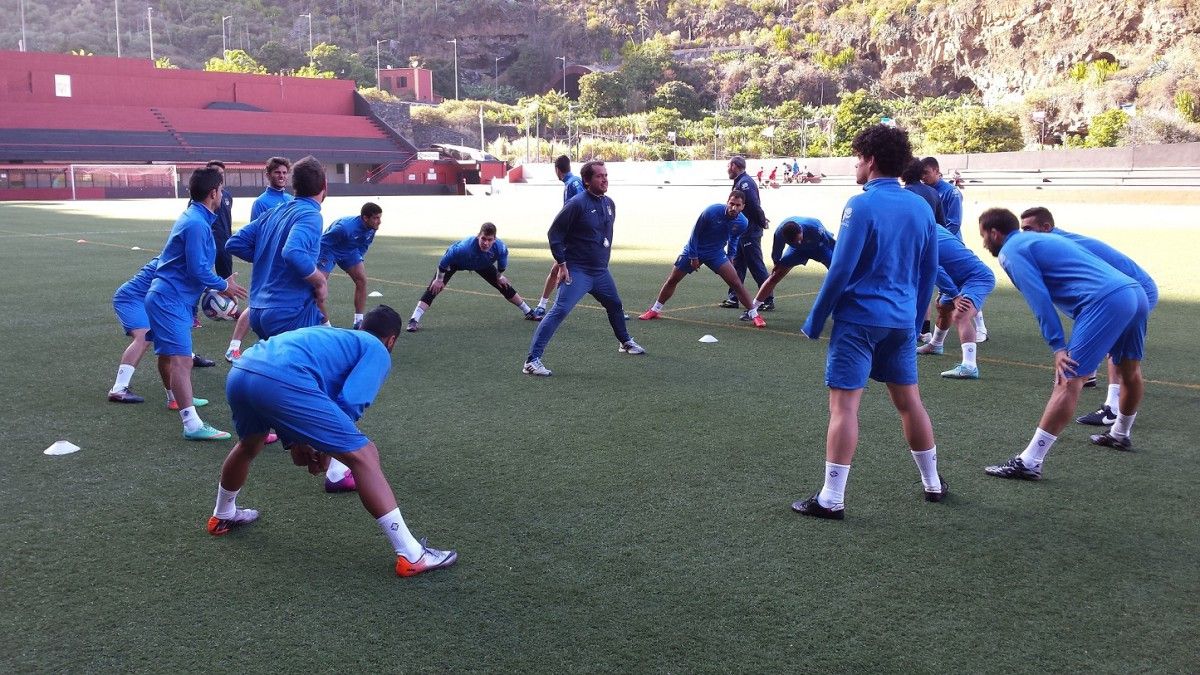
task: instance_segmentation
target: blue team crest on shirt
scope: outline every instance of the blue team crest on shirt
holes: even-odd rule
[[[608,215],[611,217],[615,216],[614,215],[614,211],[612,206],[611,205],[607,207]]]
[[[852,215],[852,207],[846,207],[843,212],[842,217],[842,226],[847,226]]]
[[[749,186],[749,182],[748,181],[744,181],[739,185],[738,189],[744,192],[748,190]]]

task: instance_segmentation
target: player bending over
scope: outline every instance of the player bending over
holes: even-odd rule
[[[831,262],[836,241],[832,234],[827,231],[818,219],[804,217],[790,217],[782,222],[775,230],[771,255],[773,267],[767,279],[759,289],[754,299],[755,307],[760,308],[769,298],[773,298],[776,286],[796,265],[804,265],[810,260],[816,260],[828,268]],[[752,317],[747,311],[740,319],[744,321],[751,321]]]
[[[677,259],[658,295],[655,303],[644,313],[639,316],[639,320],[653,320],[659,317],[664,305],[673,295],[679,282],[704,264],[724,280],[747,310],[747,314],[757,327],[766,327],[765,320],[761,317],[725,252],[727,246],[736,250],[735,242],[748,226],[748,220],[741,214],[745,206],[745,194],[735,188],[729,195],[725,204],[715,204],[706,208],[699,217],[683,252]]]
[[[335,264],[349,275],[355,284],[353,328],[358,328],[362,320],[367,296],[367,282],[364,258],[381,224],[382,210],[380,206],[368,201],[361,207],[359,216],[341,218],[333,222],[321,236],[317,265],[328,279]]]
[[[941,373],[942,378],[957,379],[979,379],[979,371],[976,358],[977,338],[975,314],[982,310],[985,300],[995,287],[995,277],[991,270],[957,237],[942,227],[937,227],[937,238],[939,267],[936,285],[940,293],[937,309],[937,317],[931,341],[916,350],[919,355],[943,355],[945,339],[951,324],[957,327],[963,355],[963,361],[954,368]]]
[[[440,294],[455,273],[462,270],[474,272],[499,291],[509,302],[518,307],[527,320],[540,321],[541,317],[532,311],[503,274],[507,266],[508,252],[505,243],[496,237],[496,225],[485,222],[477,235],[466,238],[451,245],[440,260],[436,274],[415,308],[406,328],[407,332],[416,332],[420,327],[420,321],[436,296]]]
[[[217,537],[259,518],[258,510],[238,508],[235,501],[246,481],[251,464],[262,449],[269,429],[276,429],[290,449],[294,463],[319,475],[328,456],[335,455],[351,469],[356,477],[361,502],[387,536],[396,554],[396,573],[405,577],[454,565],[457,552],[433,549],[416,539],[407,528],[389,483],[381,470],[378,447],[360,432],[355,423],[374,400],[391,367],[391,353],[400,332],[402,319],[392,308],[381,305],[365,315],[360,330],[317,327],[301,328],[272,337],[247,350],[231,369],[227,383],[227,395],[239,438],[221,468],[216,505],[207,525],[208,532]]]

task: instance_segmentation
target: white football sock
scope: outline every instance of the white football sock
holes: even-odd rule
[[[176,400],[173,392],[169,389],[164,388],[166,395],[166,399],[168,404]]]
[[[389,539],[396,553],[403,556],[410,562],[416,563],[423,555],[424,547],[416,540],[408,529],[398,508],[378,518],[377,522]]]
[[[658,312],[662,310],[664,306],[662,302],[655,301],[650,308],[651,312],[652,311]]]
[[[1039,427],[1036,431],[1032,439],[1027,447],[1020,455],[1022,462],[1031,469],[1036,468],[1042,464],[1045,457],[1057,439],[1057,437],[1046,432]]]
[[[943,346],[946,337],[948,333],[948,329],[944,329],[935,327],[932,336],[931,344],[935,346]]]
[[[1127,414],[1129,415],[1117,413],[1117,419],[1111,430],[1111,435],[1123,438],[1128,438],[1131,432],[1134,421],[1136,417],[1137,413]]]
[[[824,485],[817,497],[818,504],[826,508],[842,508],[844,504],[844,493],[851,465],[843,465],[832,463],[827,461],[825,465],[825,480]]]
[[[752,303],[752,307],[746,311],[747,315],[751,318],[757,317],[759,313],[758,314],[758,309],[757,305]]]
[[[531,309],[526,302],[520,302],[519,309],[524,314],[530,313]]]
[[[975,325],[977,332],[986,332],[987,330],[985,323],[984,318],[982,311],[978,311],[974,319]]]
[[[134,366],[125,364],[121,364],[118,369],[117,377],[110,393],[117,393],[128,388],[135,370]]]
[[[241,490],[227,490],[219,484],[217,497],[213,515],[218,518],[225,519],[232,518],[236,513],[236,498]]]
[[[537,307],[543,309],[545,309],[548,303],[549,299],[543,296],[539,300]]]
[[[1108,406],[1112,410],[1115,415],[1119,409],[1119,402],[1120,384],[1109,384],[1107,390],[1107,397],[1104,405]]]
[[[196,411],[196,407],[194,405],[180,410],[180,415],[185,431],[189,432],[194,432],[203,427],[204,423],[198,415]]]
[[[976,343],[972,342],[968,343],[962,343],[961,347],[963,354],[962,364],[973,368],[977,368],[976,355]]]
[[[924,451],[910,451],[914,460],[920,472],[923,485],[926,491],[933,492],[940,492],[941,488],[941,482],[937,470],[937,463],[936,444],[934,447]]]
[[[329,463],[326,474],[326,479],[335,483],[343,479],[351,470],[346,465],[331,457]]]
[[[418,306],[414,310],[411,317],[412,320],[420,321],[425,311],[425,310]]]

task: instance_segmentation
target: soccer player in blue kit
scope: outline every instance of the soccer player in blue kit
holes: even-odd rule
[[[232,298],[246,297],[246,290],[236,283],[232,275],[223,280],[213,272],[216,249],[211,227],[221,197],[222,176],[216,169],[204,168],[194,172],[189,180],[190,204],[174,224],[160,255],[154,278],[145,297],[145,308],[160,374],[181,416],[184,437],[189,440],[227,440],[230,435],[203,422],[196,411],[191,380],[194,357],[191,336],[193,313],[201,293],[208,287]]]
[[[1149,303],[1141,284],[1065,237],[1021,232],[1017,216],[1004,208],[984,211],[978,222],[985,247],[999,258],[1000,264],[1029,305],[1054,356],[1055,386],[1035,433],[1025,450],[1002,464],[984,468],[989,475],[1011,479],[1040,480],[1045,457],[1070,420],[1086,377],[1092,373],[1108,353],[1121,373],[1120,414],[1110,432],[1090,437],[1093,444],[1131,450],[1130,433],[1143,392],[1141,367]],[[1056,307],[1075,320],[1071,335],[1066,339]]]
[[[382,207],[372,202],[366,202],[361,208],[358,216],[340,218],[332,223],[321,236],[317,265],[328,278],[335,264],[345,271],[355,283],[353,327],[357,328],[363,317],[367,295],[367,282],[364,258],[382,221]]]
[[[499,291],[503,297],[519,309],[527,320],[536,321],[540,320],[503,274],[507,267],[508,251],[504,242],[496,237],[497,229],[493,223],[484,223],[478,234],[463,239],[450,245],[440,260],[434,277],[414,309],[406,328],[407,332],[416,332],[420,327],[420,321],[436,296],[440,294],[455,273],[464,270],[474,272]]]
[[[844,491],[859,435],[858,410],[868,378],[886,383],[892,403],[900,414],[903,432],[920,473],[926,502],[943,502],[949,489],[937,470],[937,452],[932,426],[917,387],[915,334],[924,316],[924,307],[932,293],[937,267],[936,225],[931,210],[920,197],[902,188],[897,179],[912,155],[907,132],[881,124],[864,129],[854,139],[850,148],[858,159],[855,176],[865,191],[847,201],[830,268],[802,331],[809,339],[818,339],[830,314],[834,319],[827,360],[826,384],[829,388],[830,419],[828,428],[824,487],[817,493],[792,505],[794,511],[807,516],[839,520],[844,518]]]
[[[584,191],[582,180],[570,171],[570,158],[564,154],[555,159],[554,167],[557,178],[564,183],[563,204]],[[550,295],[560,282],[561,270],[561,265],[555,262],[547,276],[541,298],[534,310],[537,319],[544,318]]]
[[[603,161],[596,160],[584,164],[580,171],[586,191],[568,201],[552,223],[547,235],[552,255],[561,268],[562,278],[555,304],[534,333],[529,352],[522,369],[522,373],[543,377],[552,375],[552,371],[541,362],[541,358],[558,327],[583,296],[590,293],[605,308],[611,328],[620,345],[619,353],[642,356],[646,351],[632,339],[627,330],[623,308],[614,279],[608,269],[615,221],[615,203],[606,195],[608,188],[608,172]]]
[[[1029,232],[1053,233],[1071,240],[1141,285],[1147,297],[1149,313],[1153,312],[1158,300],[1157,285],[1147,272],[1129,257],[1102,241],[1072,232],[1068,232],[1056,227],[1051,212],[1043,207],[1033,207],[1021,213],[1022,230]],[[1120,410],[1121,372],[1110,359],[1107,365],[1109,382],[1106,400],[1098,411],[1075,419],[1080,424],[1099,426],[1110,426],[1115,423]]]
[[[831,262],[836,241],[833,235],[827,231],[819,220],[806,217],[795,216],[785,219],[774,231],[771,255],[773,267],[767,279],[758,290],[753,302],[757,310],[768,298],[772,298],[777,284],[796,266],[803,266],[810,260],[815,260],[828,268]],[[740,319],[744,321],[754,320],[747,311]]]
[[[926,157],[921,160],[924,167],[923,182],[935,190],[941,202],[945,219],[944,226],[958,238],[962,239],[961,228],[963,216],[962,204],[963,200],[962,193],[958,187],[944,179],[938,160],[933,157]],[[986,342],[988,333],[982,311],[977,311],[975,319],[977,338],[977,342]]]
[[[734,289],[739,300],[747,309],[747,314],[757,327],[765,327],[766,323],[758,314],[753,301],[739,279],[733,265],[726,256],[726,247],[746,230],[748,222],[742,214],[745,204],[745,194],[735,189],[729,195],[725,204],[715,204],[706,208],[699,217],[681,255],[676,260],[654,304],[637,318],[641,320],[657,320],[664,305],[673,295],[679,282],[704,264],[724,280],[728,286]]]
[[[236,500],[247,479],[251,463],[262,450],[268,430],[274,427],[288,446],[295,464],[308,467],[311,473],[318,474],[325,459],[335,455],[352,468],[358,482],[360,500],[388,538],[396,554],[396,574],[407,577],[453,565],[457,559],[456,551],[434,549],[411,534],[398,508],[395,496],[381,468],[378,448],[355,425],[375,399],[391,368],[390,354],[401,331],[402,318],[388,306],[380,306],[365,315],[360,330],[314,327],[297,329],[256,344],[235,363],[227,380],[227,394],[239,439],[222,465],[215,508],[207,524],[207,531],[216,537],[259,519],[258,510],[237,507]]]
[[[942,355],[944,342],[951,324],[957,327],[963,355],[962,362],[954,368],[941,373],[942,377],[950,379],[980,379],[976,355],[976,329],[974,317],[995,287],[995,275],[960,239],[943,227],[937,227],[937,236],[939,268],[935,284],[940,293],[937,321],[930,342],[918,348],[916,353],[926,355]]]

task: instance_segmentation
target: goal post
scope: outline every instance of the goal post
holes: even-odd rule
[[[75,200],[93,195],[105,198],[133,198],[178,197],[178,170],[175,164],[70,164],[68,168],[68,180],[71,191],[71,199]]]

